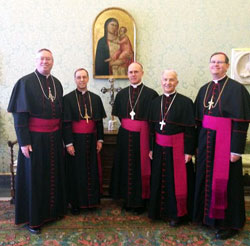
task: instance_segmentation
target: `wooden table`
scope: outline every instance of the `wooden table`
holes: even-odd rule
[[[101,153],[102,166],[103,182],[103,195],[105,196],[109,196],[109,188],[110,184],[112,167],[115,154],[116,146],[116,142],[118,130],[113,131],[109,131],[106,129],[104,129],[104,140],[103,147]]]

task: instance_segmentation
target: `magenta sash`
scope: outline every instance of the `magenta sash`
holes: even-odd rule
[[[178,217],[184,216],[187,212],[187,176],[185,160],[184,147],[184,133],[181,133],[173,135],[164,135],[157,133],[156,134],[156,143],[161,146],[168,147],[173,147],[173,161],[174,173],[175,193],[177,205],[177,213]]]
[[[141,168],[142,189],[142,199],[148,199],[150,196],[150,184],[151,168],[151,164],[149,156],[149,149],[150,151],[149,144],[149,125],[147,121],[143,121],[126,119],[122,119],[121,126],[125,129],[129,131],[136,132],[140,132],[140,148]]]
[[[83,134],[92,133],[96,132],[96,125],[95,121],[91,120],[90,121],[89,119],[87,124],[86,120],[81,120],[79,121],[72,121],[72,132],[75,133],[81,133]]]
[[[211,129],[216,131],[215,149],[214,158],[213,172],[212,189],[211,202],[209,214],[210,218],[220,219],[224,219],[225,215],[225,210],[227,207],[227,187],[229,174],[230,158],[231,131],[231,119],[227,118],[208,116],[210,115],[204,115],[203,122],[203,128]]]
[[[78,134],[88,134],[95,133],[96,131],[96,122],[92,120],[88,120],[88,124],[86,120],[81,120],[79,121],[72,121],[72,132]],[[103,181],[102,174],[102,169],[100,153],[97,154],[98,170],[99,175],[100,191],[101,195],[103,190],[102,187],[102,179]]]
[[[60,123],[61,123],[60,119],[44,119],[31,117],[30,119],[29,117],[29,130],[33,132],[52,132],[56,131],[60,129]]]

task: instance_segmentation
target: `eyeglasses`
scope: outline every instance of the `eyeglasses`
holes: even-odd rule
[[[227,62],[224,61],[210,61],[210,64],[223,64]]]

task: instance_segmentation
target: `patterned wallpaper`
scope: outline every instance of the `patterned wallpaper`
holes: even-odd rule
[[[0,11],[0,128],[0,173],[9,172],[9,151],[6,140],[15,139],[12,116],[6,112],[8,101],[13,87],[18,78],[34,70],[35,56],[36,51],[43,47],[51,49],[54,55],[55,63],[52,73],[61,80],[66,94],[74,89],[73,73],[76,68],[84,66],[92,75],[92,25],[97,15],[106,8],[113,7],[119,7],[128,11],[134,18],[137,28],[137,60],[143,64],[145,72],[144,79],[145,84],[161,92],[160,81],[160,74],[164,68],[175,68],[179,75],[178,91],[194,99],[200,86],[210,79],[208,68],[208,60],[211,53],[218,50],[226,52],[230,56],[232,48],[250,47],[250,26],[249,17],[250,1],[240,0],[222,0],[218,1],[202,0],[111,0],[107,1],[99,0],[59,0],[55,1],[47,0],[24,0],[20,1],[10,0],[1,2]],[[101,88],[109,85],[107,80],[90,79],[89,89],[102,96],[107,113],[110,116],[109,95],[100,93]],[[116,86],[124,87],[128,84],[127,80],[116,80]]]

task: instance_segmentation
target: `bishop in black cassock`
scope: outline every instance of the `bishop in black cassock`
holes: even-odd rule
[[[66,201],[64,183],[65,182],[64,175],[63,145],[61,131],[62,98],[63,90],[60,81],[50,74],[53,64],[53,59],[52,54],[48,49],[43,49],[38,52],[36,71],[21,78],[16,84],[12,92],[8,108],[8,111],[13,113],[16,133],[20,149],[19,149],[16,179],[15,224],[26,223],[30,232],[35,233],[40,233],[40,228],[45,222],[56,219],[61,216],[66,212]]]
[[[194,166],[191,157],[195,151],[195,124],[192,100],[185,96],[177,93],[175,89],[178,83],[176,71],[172,70],[165,70],[162,75],[161,82],[163,88],[164,94],[158,97],[153,100],[150,112],[151,138],[151,151],[150,155],[152,159],[151,188],[151,192],[148,215],[150,219],[157,219],[170,220],[170,226],[176,226],[188,219],[192,219],[192,212],[194,188]]]
[[[71,212],[74,214],[78,214],[80,208],[93,208],[99,206],[100,202],[100,196],[102,189],[102,184],[101,180],[102,176],[101,161],[99,156],[102,145],[104,135],[103,130],[103,119],[106,115],[101,99],[99,96],[87,90],[87,84],[89,80],[88,72],[84,69],[77,69],[75,73],[75,80],[77,88],[65,96],[64,97],[64,117],[64,142],[67,148],[68,153],[66,157],[67,161],[67,187],[68,201],[71,205]]]
[[[194,221],[203,223],[210,226],[219,227],[215,238],[222,239],[226,239],[237,233],[245,224],[245,211],[241,154],[243,154],[246,142],[247,131],[250,119],[250,97],[245,87],[236,81],[229,78],[226,74],[229,64],[228,57],[223,53],[219,52],[212,55],[210,59],[210,71],[214,80],[206,84],[200,89],[195,102],[195,112],[198,128],[198,148],[196,184],[194,206]]]
[[[149,137],[148,114],[151,101],[158,95],[155,91],[144,85],[141,80],[143,75],[143,70],[141,65],[137,63],[133,63],[129,66],[128,75],[130,82],[130,86],[123,89],[116,96],[112,112],[112,115],[116,116],[120,119],[121,123],[118,134],[117,141],[117,147],[115,155],[115,158],[112,170],[110,192],[111,196],[115,199],[123,199],[124,203],[124,207],[128,210],[131,209],[135,209],[137,213],[143,211],[141,210],[145,205],[145,200],[149,199],[150,191],[150,160],[148,156],[149,146]]]

